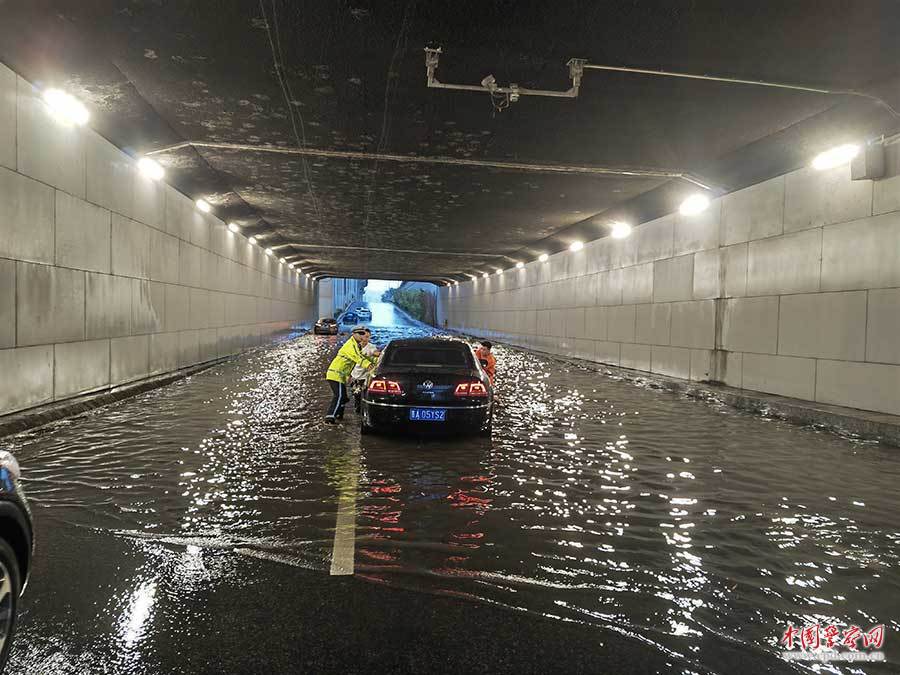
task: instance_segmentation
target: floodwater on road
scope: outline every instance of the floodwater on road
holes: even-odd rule
[[[319,588],[334,583],[339,511],[351,514],[339,551],[354,571],[354,584],[384,586],[389,592],[461,598],[474,608],[488,605],[596,631],[598,651],[613,643],[628,654],[654,653],[675,672],[897,672],[900,655],[900,518],[900,455],[896,449],[797,426],[624,381],[610,371],[497,346],[499,399],[492,439],[428,439],[360,436],[352,409],[341,428],[326,426],[320,418],[330,395],[321,374],[343,338],[297,335],[154,391],[2,441],[20,460],[37,527],[36,568],[25,597],[10,673],[193,672],[229,652],[243,627],[222,597],[238,595],[257,569],[278,576],[290,590],[290,575],[314,574]],[[884,663],[829,664],[787,663],[779,642],[787,626],[885,627]],[[388,307],[373,303],[374,342],[428,333]],[[291,672],[279,654],[298,638],[273,626],[254,672]],[[278,601],[301,610],[306,596],[282,590]],[[578,671],[578,663],[559,663],[558,673]]]

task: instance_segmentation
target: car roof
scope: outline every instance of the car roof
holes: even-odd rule
[[[391,341],[388,346],[392,348],[401,347],[443,348],[452,347],[470,349],[469,345],[465,342],[458,340],[452,340],[436,338],[409,338],[405,339],[396,339]]]

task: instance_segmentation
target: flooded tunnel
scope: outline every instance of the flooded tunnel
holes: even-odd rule
[[[9,673],[292,673],[301,672],[668,673],[893,673],[900,663],[900,496],[900,189],[897,7],[892,3],[606,3],[494,3],[103,2],[0,3],[0,664]],[[477,434],[456,421],[462,405],[487,415]],[[396,411],[387,427],[370,425],[372,405]]]

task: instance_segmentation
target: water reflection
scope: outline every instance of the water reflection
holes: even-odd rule
[[[757,417],[620,381],[614,377],[533,354],[497,347],[500,401],[491,441],[359,437],[352,420],[339,429],[323,427],[319,416],[328,395],[320,376],[341,338],[303,336],[148,394],[13,439],[41,527],[105,533],[133,543],[163,571],[131,578],[115,590],[116,627],[110,641],[124,654],[145,654],[167,593],[177,598],[240,578],[240,559],[250,556],[329,574],[334,565],[336,532],[355,545],[348,554],[357,577],[378,584],[466,598],[567,621],[594,625],[669,656],[680,670],[730,670],[738,659],[752,670],[784,669],[778,639],[785,625],[815,622],[899,627],[898,519],[900,464],[895,450]],[[32,640],[17,647],[18,655],[66,651],[64,636],[42,648],[36,635],[52,629],[53,603],[25,618],[24,631]],[[375,329],[375,342],[424,333],[421,328],[391,326]],[[885,640],[888,663],[900,659],[900,642]],[[36,578],[30,592],[39,598],[48,581]],[[866,672],[889,672],[891,665],[866,664]],[[833,672],[857,672],[858,666],[832,666]],[[53,574],[86,574],[61,565]]]

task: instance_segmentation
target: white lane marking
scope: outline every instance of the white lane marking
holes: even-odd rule
[[[350,456],[346,471],[340,485],[337,516],[330,575],[354,575],[355,555],[356,501],[359,473],[359,451],[353,451]]]

